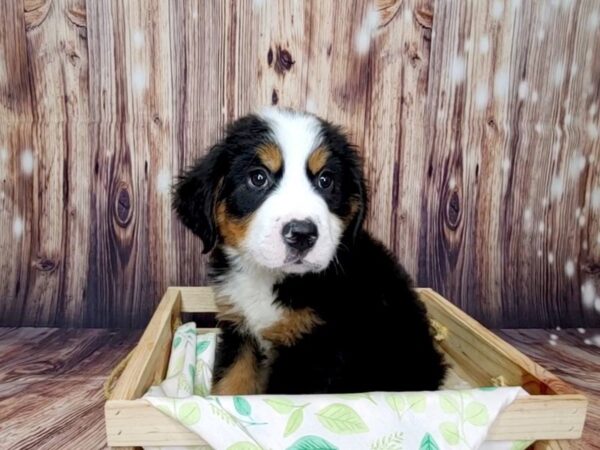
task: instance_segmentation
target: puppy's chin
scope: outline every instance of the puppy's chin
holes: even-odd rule
[[[278,255],[268,251],[261,252],[258,248],[251,249],[240,247],[237,248],[226,246],[225,251],[228,256],[236,259],[242,263],[245,267],[253,267],[260,270],[266,270],[274,274],[296,274],[317,273],[326,269],[333,259],[333,255],[317,262],[312,260],[309,255],[299,260],[292,260],[284,254]]]
[[[311,272],[312,273],[317,273],[322,271],[328,266],[326,265],[316,264],[304,261],[295,263],[282,265],[280,269],[283,273],[290,274],[303,274]]]

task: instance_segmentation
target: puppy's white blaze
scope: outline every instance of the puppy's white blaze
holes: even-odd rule
[[[319,121],[313,116],[274,109],[266,109],[261,115],[269,123],[275,140],[282,153],[283,161],[283,176],[279,184],[255,213],[246,238],[242,245],[257,263],[267,268],[298,273],[323,270],[328,265],[335,253],[343,228],[341,220],[330,212],[325,201],[315,190],[307,176],[307,165],[309,156],[321,143],[320,133],[321,129]],[[303,263],[286,265],[285,260],[287,253],[286,245],[282,236],[282,229],[290,220],[312,220],[318,228],[318,238],[313,247],[304,258]]]

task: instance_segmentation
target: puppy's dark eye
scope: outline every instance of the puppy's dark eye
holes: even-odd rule
[[[269,182],[269,177],[264,169],[255,169],[250,172],[248,176],[248,182],[251,187],[258,188],[263,188],[267,186]]]
[[[331,188],[333,184],[333,177],[331,173],[331,172],[324,171],[319,174],[317,182],[319,188],[323,190],[327,190]]]

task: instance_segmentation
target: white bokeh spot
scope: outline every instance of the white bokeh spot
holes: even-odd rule
[[[12,228],[13,236],[15,239],[19,239],[23,234],[24,228],[24,222],[22,218],[18,216],[14,218]]]
[[[171,188],[171,175],[167,169],[161,169],[158,173],[156,181],[156,188],[159,193],[169,193]]]
[[[485,109],[488,103],[489,97],[488,87],[484,83],[480,83],[476,85],[475,96],[475,103],[476,109],[480,110]]]
[[[355,37],[354,47],[356,52],[361,55],[368,53],[371,45],[371,41],[380,21],[380,15],[378,10],[371,4]]]
[[[22,173],[26,175],[31,175],[33,172],[35,164],[35,160],[32,149],[24,149],[21,153],[20,157],[20,161],[21,169]]]
[[[451,74],[452,80],[455,84],[459,84],[463,82],[465,78],[466,72],[466,64],[465,59],[461,55],[457,55],[454,59],[452,63]]]
[[[574,262],[570,259],[565,263],[565,272],[566,276],[570,278],[574,276],[575,272],[575,266]]]
[[[479,46],[479,52],[482,54],[487,54],[489,50],[490,46],[490,40],[488,35],[484,35],[480,38],[478,48]]]
[[[496,74],[494,78],[494,96],[499,98],[503,98],[507,96],[509,91],[509,83],[510,79],[508,70],[504,68],[499,70]]]
[[[145,90],[147,86],[147,74],[145,70],[140,66],[136,66],[132,72],[132,84],[134,91],[141,92]]]
[[[518,90],[518,98],[521,100],[525,100],[527,97],[529,90],[529,85],[527,81],[523,80],[519,83]]]

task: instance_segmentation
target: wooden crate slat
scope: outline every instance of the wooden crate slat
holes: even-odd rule
[[[181,295],[177,288],[168,288],[138,344],[134,349],[130,360],[115,386],[111,396],[111,400],[129,400],[141,397],[150,386],[158,382],[163,378],[166,371],[173,332],[174,319],[180,315]]]
[[[181,309],[182,312],[197,313],[217,313],[217,307],[215,303],[215,297],[213,289],[210,287],[176,287],[181,293],[182,304]]]
[[[519,351],[498,337],[472,318],[431,289],[417,289],[427,308],[429,315],[447,327],[449,332],[447,338],[440,342],[442,349],[480,386],[492,385],[492,379],[501,375],[509,386],[523,386],[530,394],[578,394],[578,391],[543,368]]]
[[[112,447],[127,446],[132,446],[205,445],[205,441],[177,421],[164,414],[144,400],[111,400],[106,403],[105,410],[105,417],[107,433],[107,444]]]
[[[440,343],[458,377],[476,386],[490,385],[492,377],[502,376],[508,385],[523,385],[530,393],[554,395],[534,395],[518,399],[502,411],[492,426],[488,436],[488,440],[538,440],[534,448],[555,450],[571,448],[569,442],[561,440],[580,438],[584,423],[588,400],[570,386],[515,349],[431,289],[417,289],[430,315],[448,329],[448,336]],[[157,383],[164,377],[174,328],[174,320],[183,312],[215,313],[214,291],[208,287],[175,287],[168,289],[144,334],[105,408],[105,413],[108,444],[112,446],[164,446],[171,445],[194,446],[206,444],[202,439],[140,398],[151,384]]]
[[[583,425],[582,414],[585,414],[585,402],[577,395],[561,399],[554,396],[532,396],[518,399],[502,411],[490,429],[488,440],[574,439],[580,436]],[[162,413],[143,399],[133,401],[108,401],[106,408],[106,419],[109,445],[115,446],[134,445],[201,445],[205,442],[178,422]]]

